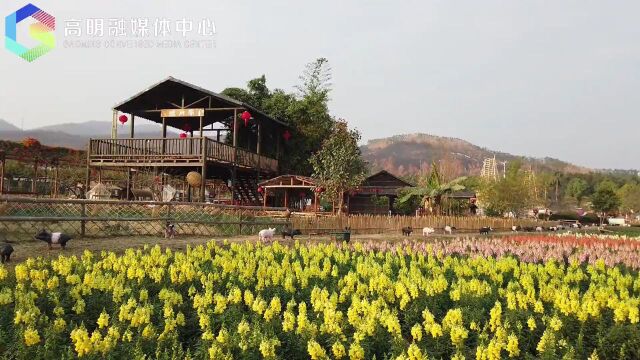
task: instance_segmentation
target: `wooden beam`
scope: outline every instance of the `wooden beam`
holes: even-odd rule
[[[117,139],[117,115],[118,111],[117,110],[113,110],[112,126],[111,133],[111,138],[113,139]]]
[[[130,138],[132,138],[132,140],[135,136],[135,115],[131,114],[130,134]]]

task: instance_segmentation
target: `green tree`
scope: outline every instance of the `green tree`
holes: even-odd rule
[[[604,218],[609,214],[617,210],[620,206],[620,200],[615,190],[612,186],[613,183],[609,183],[605,180],[599,184],[595,193],[591,197],[591,202],[593,210],[597,212],[600,218],[600,222],[602,226]]]
[[[574,199],[577,203],[579,205],[585,195],[588,188],[588,184],[583,178],[574,177],[568,183],[565,190],[565,194],[572,199]]]
[[[487,213],[496,215],[511,212],[517,215],[527,208],[532,206],[534,200],[529,174],[521,168],[521,162],[514,161],[507,167],[506,177],[496,180],[498,181],[485,180],[478,195],[481,206],[484,207]]]
[[[314,171],[308,159],[321,148],[323,142],[329,135],[333,125],[334,119],[329,113],[328,104],[331,87],[331,69],[327,59],[321,58],[308,64],[300,78],[300,84],[296,86],[296,93],[288,93],[280,89],[270,90],[267,85],[267,81],[264,75],[248,82],[246,89],[238,88],[228,88],[222,91],[223,94],[252,105],[264,111],[271,116],[280,120],[288,122],[292,129],[292,138],[284,145],[280,162],[280,166],[284,172],[294,173],[304,175],[309,175]],[[240,128],[237,138],[240,144],[252,143],[257,135],[257,128],[251,126]],[[267,141],[279,141],[273,137]]]
[[[353,189],[360,185],[364,180],[366,176],[366,165],[362,158],[358,144],[361,137],[360,133],[356,129],[350,130],[345,120],[340,120],[335,122],[330,134],[323,143],[321,149],[308,160],[313,167],[313,175],[318,181],[320,186],[325,189],[323,197],[338,203],[338,213],[342,212],[344,197],[344,193]]]
[[[620,188],[617,192],[619,198],[621,202],[620,210],[627,214],[640,212],[640,184],[631,183],[627,183]]]

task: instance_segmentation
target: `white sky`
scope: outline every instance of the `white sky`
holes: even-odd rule
[[[532,156],[549,156],[588,166],[602,168],[640,168],[639,146],[640,30],[637,19],[640,8],[638,1],[495,1],[491,0],[459,1],[348,1],[241,0],[191,1],[144,0],[126,1],[33,0],[34,4],[57,18],[57,49],[30,64],[8,52],[0,50],[0,117],[27,128],[56,123],[111,119],[111,106],[169,75],[218,91],[230,86],[244,86],[247,80],[265,73],[270,87],[292,90],[306,62],[327,56],[333,69],[332,112],[361,130],[366,140],[414,131],[461,138],[491,149]],[[66,19],[148,18],[152,21],[161,17],[193,20],[195,25],[203,18],[213,18],[217,29],[215,49],[82,49],[64,48]],[[25,5],[23,1],[5,0],[0,3],[3,30],[5,16]],[[105,34],[100,40],[114,39]],[[18,38],[26,37],[24,28]]]

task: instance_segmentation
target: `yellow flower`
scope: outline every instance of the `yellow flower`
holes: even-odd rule
[[[326,351],[323,349],[321,345],[314,340],[309,340],[308,343],[307,350],[312,360],[326,359],[327,357]]]
[[[340,359],[344,357],[346,354],[346,350],[344,346],[341,342],[337,341],[332,346],[332,352],[333,354],[336,359]]]
[[[31,346],[39,343],[40,341],[40,337],[37,330],[32,328],[27,328],[24,332],[24,339],[25,343],[27,346]]]
[[[508,342],[506,348],[509,354],[509,357],[515,357],[519,355],[520,351],[518,345],[518,337],[512,334],[508,336]]]
[[[533,317],[529,317],[527,321],[527,324],[530,330],[532,330],[532,331],[536,329],[536,322],[534,318]]]
[[[422,339],[422,328],[420,324],[415,324],[411,329],[411,334],[415,342],[416,341],[421,341]]]
[[[103,311],[100,315],[97,321],[97,324],[99,328],[104,328],[108,326],[109,324],[109,315],[105,312]]]

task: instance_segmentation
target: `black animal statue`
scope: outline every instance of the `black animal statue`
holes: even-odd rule
[[[285,239],[286,237],[290,237],[292,241],[294,238],[294,236],[298,235],[302,235],[301,231],[298,229],[291,230],[285,229],[282,232],[282,239]]]
[[[43,229],[38,234],[34,236],[35,239],[43,241],[48,244],[49,249],[51,249],[53,244],[59,244],[63,250],[66,248],[66,243],[72,239],[69,235],[60,232],[50,233]]]
[[[490,227],[483,227],[479,229],[479,233],[482,235],[488,235],[489,233],[490,232],[494,230]]]
[[[410,236],[412,234],[413,230],[411,226],[407,226],[409,227],[403,227],[402,230],[402,235],[405,236]]]
[[[0,262],[3,263],[8,262],[10,261],[10,257],[14,250],[12,246],[8,244],[3,244],[5,245],[0,246]]]

